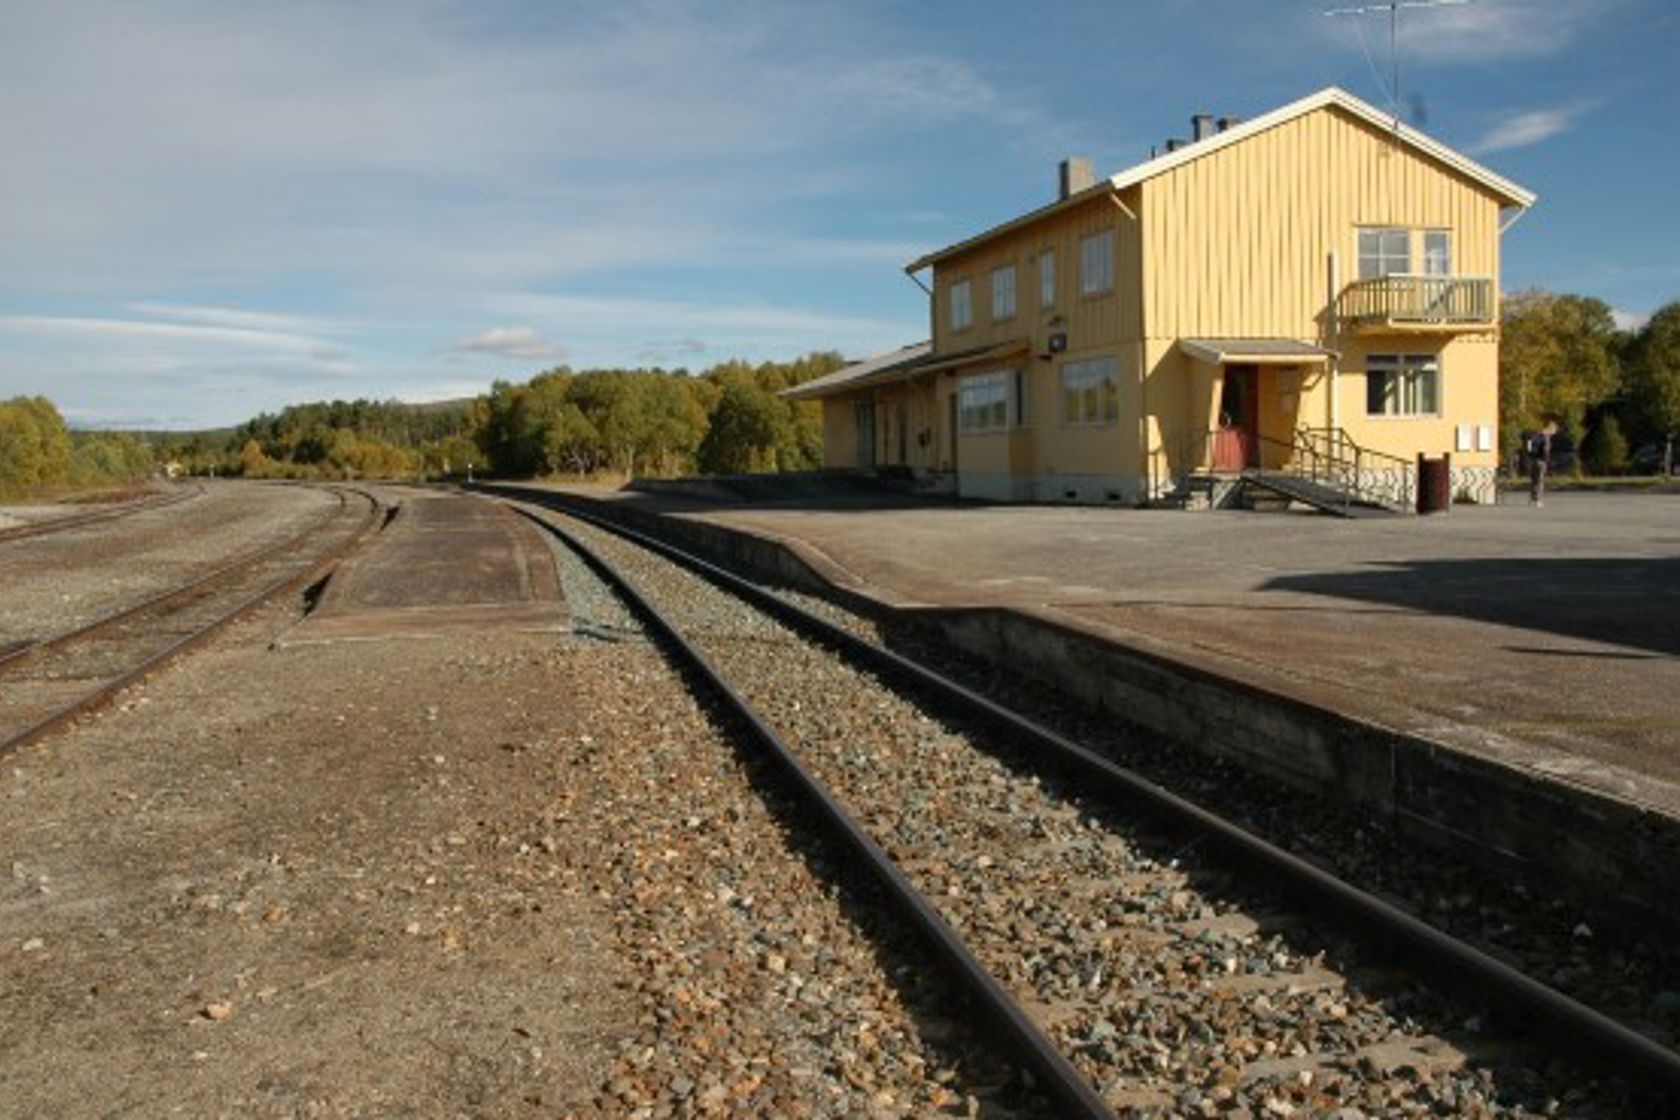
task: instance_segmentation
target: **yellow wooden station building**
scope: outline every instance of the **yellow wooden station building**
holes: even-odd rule
[[[1246,483],[1323,500],[1326,495],[1409,507],[1415,493],[1417,456],[1450,457],[1451,487],[1460,496],[1490,499],[1497,457],[1500,234],[1535,200],[1534,194],[1340,89],[1330,88],[1248,121],[1195,116],[1192,137],[1111,178],[1095,179],[1086,160],[1065,160],[1055,201],[908,264],[931,294],[931,340],[861,362],[786,392],[823,403],[826,466],[863,468],[899,467],[959,495],[1003,500],[1144,503],[1170,498],[1217,504]]]

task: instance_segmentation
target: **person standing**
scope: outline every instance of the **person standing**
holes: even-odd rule
[[[1529,462],[1531,505],[1538,507],[1543,505],[1544,488],[1551,454],[1552,438],[1557,430],[1557,422],[1548,420],[1543,428],[1531,434],[1526,449]]]

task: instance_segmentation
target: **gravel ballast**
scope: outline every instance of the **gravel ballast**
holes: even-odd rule
[[[469,632],[438,639],[303,643],[295,607],[272,608],[122,697],[104,714],[0,763],[0,847],[10,860],[0,893],[0,1110],[19,1115],[835,1116],[1043,1116],[1019,1078],[969,1032],[966,1013],[821,844],[792,829],[780,793],[714,724],[620,606],[572,562],[562,569],[579,631],[571,636]]]
[[[1491,1053],[1484,1021],[1402,976],[1370,974],[1336,937],[1255,908],[1248,889],[1106,812],[976,748],[961,729],[936,719],[705,583],[630,545],[567,519],[565,524],[612,559],[695,640],[907,868],[918,884],[1119,1108],[1143,1114],[1294,1114],[1463,1115],[1618,1114],[1620,1092],[1556,1065],[1536,1074]]]
[[[4,587],[4,610],[0,610],[0,646],[66,631],[200,576],[238,555],[281,541],[330,515],[340,504],[330,488],[225,481],[206,485],[203,495],[178,503],[44,535],[0,543],[0,587]]]

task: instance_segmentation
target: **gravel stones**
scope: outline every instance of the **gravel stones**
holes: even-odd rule
[[[946,724],[708,584],[618,539],[568,521],[568,527],[612,560],[695,641],[904,867],[919,887],[1119,1110],[1197,1115],[1328,1115],[1341,1108],[1388,1114],[1531,1115],[1554,1108],[1568,1080],[1546,1082],[1505,1063],[1471,1066],[1460,1060],[1391,1062],[1393,1053],[1459,1053],[1432,1033],[1457,1026],[1454,1010],[1399,976],[1355,980],[1331,966],[1345,947],[1315,931],[1271,927],[1268,919],[1245,921],[1221,876],[1134,825],[1033,774],[1027,764],[979,750],[962,728]],[[1589,1106],[1588,1114],[1615,1114],[1611,1101]]]

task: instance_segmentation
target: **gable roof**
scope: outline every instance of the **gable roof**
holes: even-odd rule
[[[1127,188],[1317,110],[1334,106],[1392,134],[1398,140],[1482,185],[1508,205],[1527,208],[1536,201],[1537,195],[1412,127],[1405,124],[1338,87],[1329,87],[1220,132],[1127,168],[1090,187],[946,247],[927,253],[904,267],[912,274],[937,262],[1052,215]]]

